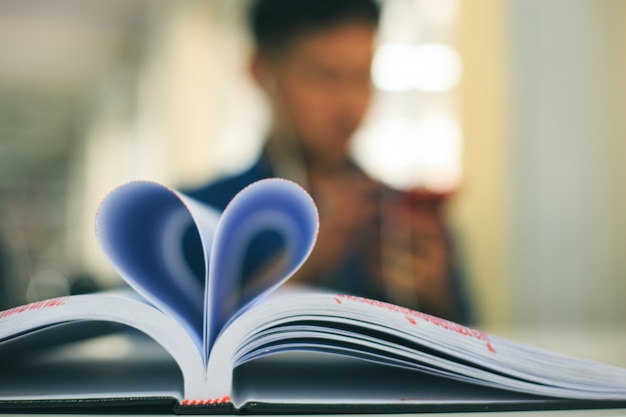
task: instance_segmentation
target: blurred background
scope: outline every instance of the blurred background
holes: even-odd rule
[[[549,323],[567,326],[626,323],[626,49],[626,1],[615,0],[381,0],[384,8],[379,44],[371,75],[377,93],[365,124],[353,140],[353,156],[370,174],[396,188],[425,190],[450,196],[448,215],[458,239],[479,323],[485,326]],[[266,105],[247,74],[249,42],[244,23],[245,0],[0,0],[0,308],[55,295],[116,286],[120,281],[104,259],[94,239],[93,219],[101,199],[115,186],[132,179],[151,179],[179,187],[190,187],[249,165],[258,154],[268,121]]]

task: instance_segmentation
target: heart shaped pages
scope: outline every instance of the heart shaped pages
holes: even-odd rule
[[[168,187],[152,182],[132,182],[115,189],[102,202],[96,218],[96,233],[103,251],[115,269],[131,287],[153,304],[176,319],[193,338],[206,363],[214,342],[228,320],[246,310],[287,280],[307,258],[315,243],[319,224],[317,210],[311,197],[298,184],[282,179],[269,179],[256,182],[238,193],[222,213]],[[284,249],[273,260],[271,274],[264,274],[262,281],[245,284],[252,291],[242,292],[242,267],[248,248],[256,236],[265,231],[276,233],[282,238]],[[183,241],[190,228],[201,248],[196,251],[203,254],[205,267],[204,284],[196,277],[187,263],[183,249]]]

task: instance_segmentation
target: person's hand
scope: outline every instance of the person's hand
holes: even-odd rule
[[[400,203],[391,208],[390,212],[385,214],[383,224],[382,271],[385,289],[390,300],[399,304],[416,308],[440,316],[449,317],[453,308],[452,303],[451,284],[449,278],[449,253],[441,223],[437,211],[430,207],[414,207]]]
[[[320,212],[320,228],[317,243],[308,260],[293,278],[296,282],[311,284],[323,284],[327,276],[326,272],[334,269],[355,250],[365,244],[371,244],[372,233],[378,208],[378,184],[361,174],[355,174],[350,173],[330,176],[311,177],[311,192]]]

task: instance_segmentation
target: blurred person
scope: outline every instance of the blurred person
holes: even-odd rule
[[[246,171],[186,193],[222,210],[237,192],[256,180],[277,176],[297,181],[310,192],[320,211],[320,229],[316,245],[310,257],[289,282],[323,287],[338,291],[400,304],[442,317],[462,322],[468,322],[467,301],[462,291],[458,268],[441,216],[441,204],[428,200],[409,202],[406,195],[388,188],[367,176],[351,159],[348,152],[350,140],[364,118],[372,93],[370,72],[380,12],[378,4],[372,0],[258,0],[252,4],[249,17],[255,48],[250,61],[250,73],[270,101],[273,116],[265,147],[258,160]],[[265,261],[280,244],[276,237],[268,235],[251,245],[244,267],[246,276],[259,276],[272,267]],[[193,267],[201,277],[203,266],[201,254],[192,255],[187,249]]]

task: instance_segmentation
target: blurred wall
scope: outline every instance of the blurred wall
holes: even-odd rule
[[[496,326],[509,322],[542,324],[551,323],[573,326],[595,323],[625,323],[626,309],[623,299],[626,294],[626,175],[626,66],[626,31],[623,24],[626,14],[626,3],[619,1],[535,1],[521,0],[501,1],[481,0],[463,4],[459,26],[459,45],[465,65],[461,94],[465,148],[465,178],[452,212],[462,243],[480,320],[486,326]]]
[[[514,199],[513,210],[515,283],[512,288],[515,319],[533,322],[546,321],[579,324],[594,322],[626,322],[626,224],[624,217],[626,206],[626,74],[626,2],[618,0],[587,1],[583,0],[517,0],[512,3],[511,15],[513,87],[513,181]]]
[[[485,324],[509,322],[513,314],[512,305],[514,278],[513,260],[515,255],[512,249],[512,200],[514,192],[512,185],[512,105],[510,62],[513,53],[509,31],[510,5],[508,1],[494,0],[476,0],[471,2],[462,2],[458,27],[458,46],[464,62],[464,72],[460,87],[461,119],[464,136],[464,180],[454,199],[451,213],[459,240],[469,286],[475,302],[475,309],[478,320]]]
[[[140,60],[121,77],[112,77],[96,99],[96,109],[89,123],[85,153],[85,176],[80,186],[83,198],[82,227],[84,245],[80,249],[86,267],[100,272],[101,279],[113,284],[120,280],[108,265],[92,235],[93,216],[103,196],[117,185],[133,179],[148,179],[162,182],[180,189],[196,186],[221,175],[243,169],[254,160],[259,150],[267,117],[264,103],[247,75],[248,41],[242,16],[248,2],[223,0],[195,1],[181,0],[160,5],[158,19],[153,22],[150,39],[143,46]],[[103,177],[102,172],[115,165],[120,168]]]

